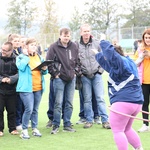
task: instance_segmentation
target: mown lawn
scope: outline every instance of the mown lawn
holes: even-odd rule
[[[42,99],[40,106],[39,113],[39,129],[42,134],[42,138],[34,137],[31,134],[31,129],[29,129],[29,132],[32,138],[28,140],[24,140],[20,139],[18,135],[16,136],[11,135],[8,133],[6,117],[6,112],[5,115],[5,126],[4,137],[0,137],[0,150],[115,150],[117,149],[114,143],[114,142],[111,130],[109,130],[103,129],[101,125],[98,125],[94,124],[92,128],[88,129],[83,129],[83,125],[78,125],[74,124],[78,121],[79,117],[78,118],[79,109],[79,102],[78,91],[75,92],[74,101],[74,108],[73,113],[72,120],[71,120],[74,125],[74,128],[78,131],[75,133],[67,133],[62,131],[62,125],[61,125],[59,133],[56,135],[51,135],[50,133],[51,129],[48,129],[45,127],[48,120],[46,112],[47,112],[48,106],[49,83],[49,82],[49,75],[45,76],[46,82],[46,87],[47,87]],[[144,150],[150,150],[149,142],[150,136],[150,132],[146,132],[148,133],[141,133],[139,134],[141,138],[143,144]],[[108,75],[104,72],[103,76],[105,88],[105,99],[108,107],[109,105],[109,100],[107,94],[107,84],[106,80]],[[134,125],[135,130],[138,130],[141,126],[142,125],[142,121],[135,120]],[[133,150],[131,146],[129,146],[129,150]],[[141,117],[141,114],[139,114],[139,117]],[[109,115],[109,111],[108,109],[108,113]]]

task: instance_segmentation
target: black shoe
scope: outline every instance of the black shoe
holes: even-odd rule
[[[59,127],[55,125],[54,125],[52,129],[51,134],[57,134],[59,131]]]
[[[46,128],[51,128],[52,126],[52,120],[49,120],[46,125]]]
[[[64,127],[63,131],[66,132],[76,132],[76,130],[71,127],[73,126],[66,126],[68,127]]]

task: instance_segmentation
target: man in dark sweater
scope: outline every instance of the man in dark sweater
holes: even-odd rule
[[[0,136],[3,136],[4,124],[4,116],[3,118],[5,107],[8,114],[7,116],[9,132],[14,135],[18,134],[18,132],[16,130],[16,109],[16,97],[17,95],[16,90],[16,86],[18,78],[18,70],[15,63],[16,63],[16,58],[14,54],[13,53],[13,46],[11,42],[7,42],[2,45],[0,56]]]
[[[70,40],[71,36],[71,31],[67,28],[62,28],[60,31],[60,38],[56,42],[51,45],[47,53],[46,59],[49,60],[54,60],[54,64],[53,62],[48,68],[50,74],[53,79],[54,96],[55,98],[54,106],[53,123],[53,128],[51,132],[51,134],[55,134],[58,132],[60,124],[61,118],[62,107],[63,99],[64,94],[65,96],[63,120],[64,126],[64,131],[71,132],[75,132],[76,130],[72,128],[70,120],[72,115],[73,107],[73,100],[75,88],[75,80],[76,78],[75,73],[75,69],[77,65],[78,55],[78,50],[76,44],[74,43]]]

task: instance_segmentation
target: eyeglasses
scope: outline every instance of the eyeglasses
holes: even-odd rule
[[[6,53],[11,51],[13,50],[6,50],[1,48],[1,51],[6,52]]]

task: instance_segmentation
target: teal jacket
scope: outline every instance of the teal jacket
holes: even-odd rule
[[[27,56],[23,54],[19,54],[21,55],[17,56],[16,63],[18,69],[19,75],[19,77],[16,90],[18,92],[33,92],[32,89],[32,72],[30,67],[28,63],[29,63],[30,58]],[[42,82],[42,91],[44,91],[45,87],[45,82],[43,74],[44,75],[48,73],[48,70],[41,70]],[[39,57],[42,63],[45,60],[39,55]]]

